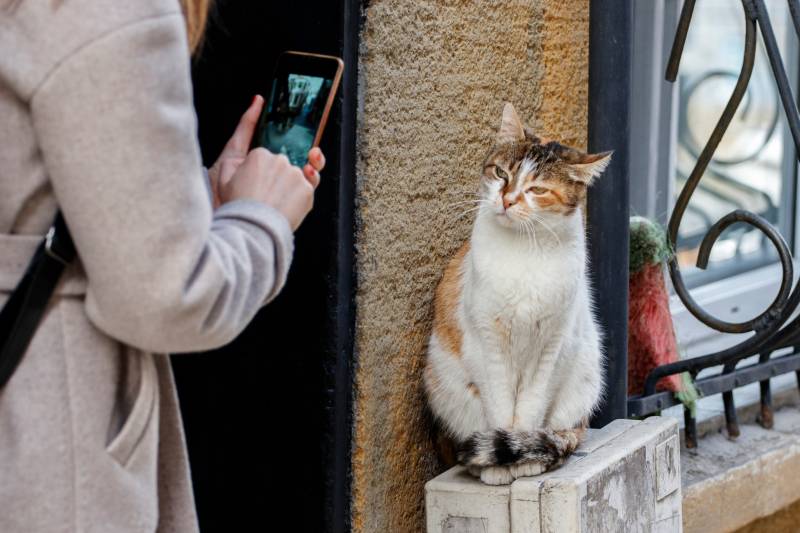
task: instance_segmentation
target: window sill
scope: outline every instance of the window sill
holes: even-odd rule
[[[800,413],[797,386],[785,386],[773,392],[773,405],[776,409],[774,429],[768,430],[755,423],[759,407],[757,394],[751,395],[750,403],[744,403],[744,393],[737,413],[741,424],[741,434],[734,442],[724,434],[724,416],[719,413],[698,420],[698,434],[706,436],[699,441],[697,449],[688,450],[682,447],[681,461],[683,496],[683,521],[685,533],[734,531],[757,519],[771,515],[800,499]],[[737,392],[746,393],[745,387]]]

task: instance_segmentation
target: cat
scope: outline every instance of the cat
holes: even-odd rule
[[[484,162],[471,237],[451,259],[436,290],[433,328],[430,336],[424,373],[424,388],[433,415],[459,447],[458,459],[471,473],[489,485],[508,484],[518,477],[536,475],[560,465],[578,446],[586,426],[603,393],[603,357],[600,331],[593,315],[591,295],[587,275],[583,205],[587,188],[608,166],[612,152],[589,154],[537,136],[522,124],[512,104],[506,102],[494,146]]]

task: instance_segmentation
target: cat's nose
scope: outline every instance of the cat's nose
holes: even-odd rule
[[[517,195],[512,196],[510,195],[504,195],[503,198],[503,205],[505,210],[507,210],[518,202],[519,196]]]

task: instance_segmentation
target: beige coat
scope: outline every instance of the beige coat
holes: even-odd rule
[[[231,341],[283,284],[292,253],[292,234],[286,220],[276,211],[254,201],[234,201],[212,213],[198,149],[184,24],[177,0],[0,0],[0,303],[4,303],[60,205],[76,244],[81,263],[70,269],[18,371],[0,394],[0,533],[35,532],[197,531],[197,524],[176,394],[168,358],[161,353],[207,350]]]

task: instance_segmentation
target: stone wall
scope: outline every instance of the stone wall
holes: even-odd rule
[[[490,145],[505,100],[513,102],[522,118],[545,135],[581,147],[585,145],[588,83],[588,0],[413,0],[373,0],[365,3],[365,20],[361,38],[360,75],[357,266],[358,274],[356,350],[357,359],[354,430],[352,524],[355,532],[417,532],[424,529],[424,483],[443,470],[433,446],[433,437],[425,411],[421,380],[433,291],[448,257],[468,235],[471,215],[460,216],[477,185],[481,162]]]

